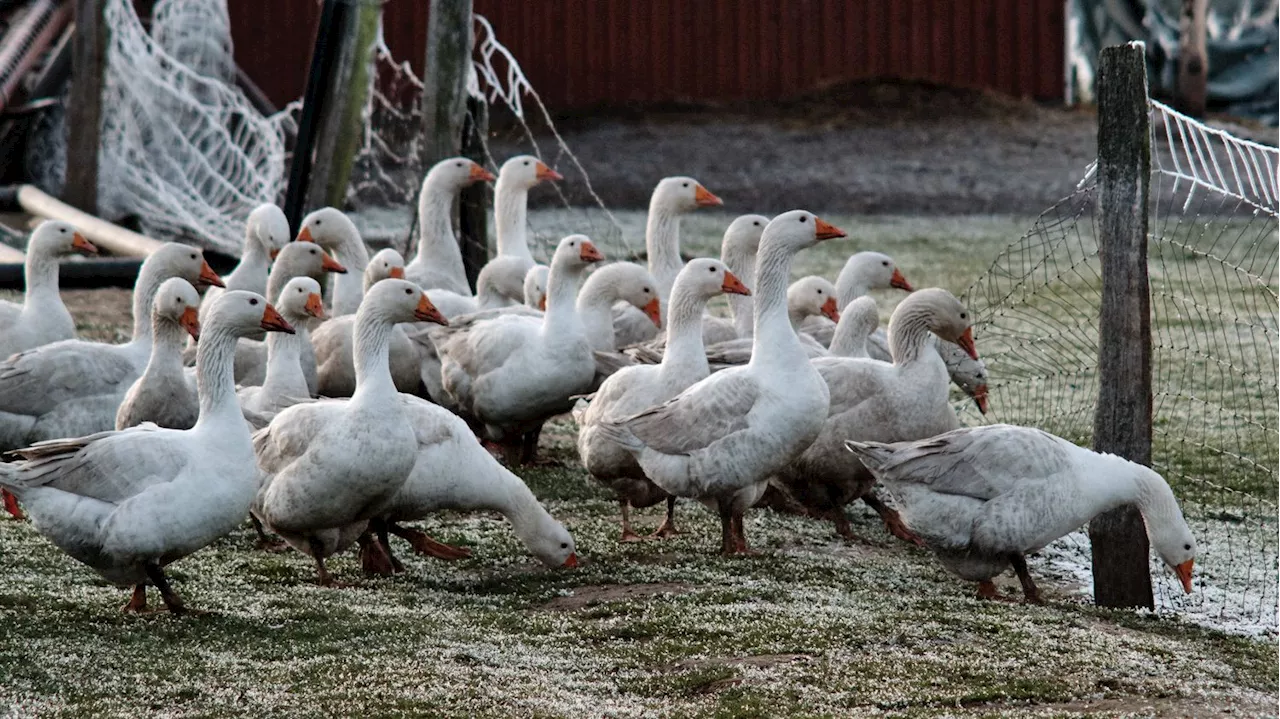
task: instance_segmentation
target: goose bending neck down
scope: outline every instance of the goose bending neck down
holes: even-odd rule
[[[432,167],[424,179],[418,201],[419,241],[416,255],[406,267],[406,278],[427,290],[444,289],[469,297],[471,292],[452,222],[452,213],[459,191],[473,183],[495,180],[494,176],[484,168],[470,159],[456,157],[440,161]]]
[[[875,299],[870,296],[861,296],[846,305],[841,313],[829,347],[830,356],[853,358],[867,358],[867,338],[878,328],[879,322],[878,308]]]

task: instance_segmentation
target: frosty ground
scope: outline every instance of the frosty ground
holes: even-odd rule
[[[497,516],[442,514],[420,525],[439,539],[472,548],[472,559],[451,563],[412,557],[406,545],[396,547],[409,572],[391,579],[363,579],[353,556],[333,562],[338,578],[361,586],[337,590],[316,587],[310,562],[299,555],[256,552],[247,527],[173,567],[176,588],[204,616],[120,615],[126,596],[54,549],[27,524],[0,520],[0,703],[15,716],[203,716],[353,714],[368,716],[756,716],[761,715],[955,717],[1261,716],[1274,713],[1277,689],[1274,619],[1251,638],[1214,631],[1166,613],[1158,616],[1090,607],[1078,540],[1031,560],[1050,604],[1040,607],[976,601],[972,587],[945,573],[930,555],[889,538],[871,512],[852,507],[859,543],[837,540],[827,524],[760,511],[748,514],[747,533],[763,555],[728,560],[715,555],[719,524],[696,503],[681,503],[677,519],[685,533],[675,540],[619,545],[615,503],[577,468],[572,424],[558,421],[544,433],[543,453],[562,467],[520,471],[534,491],[574,534],[584,566],[574,571],[541,569]],[[844,244],[831,243],[798,257],[795,276],[817,271],[832,276],[845,255],[857,249],[885,249],[916,285],[964,290],[997,250],[1023,233],[1031,218],[996,216],[925,218],[823,214],[853,234]],[[69,292],[70,302],[86,336],[118,340],[128,331],[126,292]],[[686,248],[693,254],[713,249],[729,215],[699,214],[686,221]],[[617,255],[639,243],[644,216],[621,212]],[[579,212],[536,214],[530,221],[549,234]],[[1275,585],[1274,560],[1257,570],[1257,585]],[[885,319],[901,293],[878,293]],[[642,529],[657,526],[657,510],[644,510],[637,521]],[[1016,601],[1016,580],[1002,579],[1003,592]]]

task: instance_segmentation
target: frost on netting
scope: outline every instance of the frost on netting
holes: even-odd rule
[[[1213,129],[1152,102],[1153,161],[1148,249],[1152,308],[1154,420],[1153,465],[1172,483],[1199,543],[1196,592],[1184,596],[1174,577],[1153,558],[1157,606],[1192,620],[1242,634],[1276,634],[1277,499],[1277,315],[1278,151]],[[977,328],[991,376],[991,421],[1038,426],[1082,444],[1090,443],[1097,393],[1098,321],[1101,283],[1096,236],[1096,185],[1089,175],[1078,191],[1042,214],[1028,233],[1005,249],[965,294],[980,319]],[[1088,537],[1080,531],[1049,547],[1039,559],[1043,570],[1091,590]],[[965,417],[971,424],[985,421],[967,407]]]

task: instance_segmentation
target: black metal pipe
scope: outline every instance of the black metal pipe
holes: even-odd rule
[[[341,13],[345,11],[345,4],[339,0],[324,0],[312,56],[290,171],[284,209],[292,232],[298,232],[304,211],[309,182],[314,141],[319,130],[319,116],[323,109],[324,94],[334,61],[332,50],[337,46],[334,36],[340,26]]]

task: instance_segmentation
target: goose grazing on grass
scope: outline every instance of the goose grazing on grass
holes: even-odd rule
[[[264,478],[253,512],[258,519],[296,549],[313,557],[321,585],[333,583],[324,560],[359,537],[363,546],[366,521],[379,514],[405,482],[414,465],[418,444],[414,428],[400,405],[389,367],[388,352],[393,328],[400,322],[431,321],[447,324],[418,286],[405,280],[387,279],[371,287],[355,318],[355,345],[356,389],[349,400],[325,400],[294,405],[280,412],[252,440]]]
[[[890,321],[890,344],[894,359],[892,364],[866,359],[823,358],[812,361],[829,388],[831,405],[820,436],[773,480],[813,516],[831,519],[841,537],[855,538],[843,506],[860,498],[878,512],[891,533],[907,541],[919,541],[903,525],[896,512],[873,495],[874,477],[846,454],[844,440],[908,441],[936,435],[960,426],[949,401],[949,380],[944,362],[932,346],[934,335],[960,344],[976,359],[978,355],[972,337],[970,313],[951,293],[937,287],[912,293],[897,306]]]
[[[681,271],[672,290],[669,312],[668,343],[661,364],[628,366],[606,379],[583,412],[574,412],[579,424],[578,448],[583,465],[592,478],[612,488],[618,496],[621,509],[622,542],[640,540],[630,525],[629,511],[631,507],[646,507],[667,499],[667,517],[653,536],[665,537],[677,534],[673,518],[675,499],[646,478],[635,457],[599,427],[601,422],[625,419],[636,413],[668,400],[709,375],[702,334],[702,315],[708,300],[722,293],[747,295],[750,291],[719,260],[701,258],[690,261]]]
[[[392,554],[386,535],[390,533],[405,538],[418,553],[450,560],[470,555],[467,550],[439,543],[420,531],[400,526],[402,522],[414,521],[443,510],[466,511],[498,511],[509,521],[514,532],[536,558],[549,567],[575,567],[578,563],[574,541],[568,531],[545,510],[522,480],[502,466],[479,442],[463,420],[442,408],[419,398],[401,394],[398,401],[417,434],[418,446],[416,459],[408,479],[380,516],[370,523],[383,546],[393,571],[402,571],[402,567]],[[370,570],[377,570],[378,561],[367,562]]]
[[[645,234],[648,268],[657,283],[663,318],[673,284],[684,263],[680,253],[680,220],[682,216],[699,208],[723,205],[722,200],[710,192],[693,178],[678,176],[665,178],[658,183],[651,196]],[[619,346],[625,346],[653,339],[659,334],[652,322],[641,312],[622,306],[614,313]]]
[[[570,235],[561,241],[551,261],[546,314],[541,318],[507,312],[491,319],[470,324],[436,341],[440,356],[443,388],[463,414],[486,428],[488,438],[500,444],[511,459],[518,447],[520,461],[531,462],[536,451],[537,432],[547,418],[571,409],[571,396],[590,390],[595,376],[595,360],[575,301],[587,266],[605,259],[585,235]]]
[[[236,339],[257,329],[290,332],[288,325],[259,294],[230,290],[218,298],[207,314],[197,358],[200,405],[199,421],[189,430],[161,429],[152,424],[37,444],[18,452],[24,462],[0,465],[0,483],[20,497],[38,531],[73,558],[93,568],[110,583],[135,587],[125,611],[143,611],[146,607],[146,584],[154,584],[171,613],[186,608],[169,584],[162,568],[228,534],[246,519],[259,481],[251,437],[236,400],[232,367]]]
[[[362,277],[369,262],[368,250],[355,225],[346,214],[332,207],[325,207],[304,216],[297,240],[301,242],[315,242],[333,257],[333,263],[342,269],[325,269],[338,275],[332,284],[330,301],[333,317],[355,314],[363,296]],[[325,277],[315,277],[324,284]]]
[[[170,242],[148,256],[140,269],[133,295],[133,338],[122,346],[78,340],[65,340],[16,354],[0,364],[0,450],[14,449],[48,439],[81,436],[112,429],[119,404],[127,390],[141,374],[150,357],[152,342],[152,303],[161,284],[171,277],[181,277],[196,286],[223,284],[206,262],[200,249]]]
[[[495,177],[482,166],[467,158],[457,157],[443,160],[433,166],[424,179],[418,200],[419,238],[417,253],[406,267],[405,277],[427,290],[445,289],[463,296],[471,296],[459,245],[453,231],[452,217],[453,209],[460,191],[475,182],[493,181]]]
[[[786,295],[788,277],[795,254],[823,240],[845,236],[844,232],[801,209],[777,215],[766,227],[760,242],[755,293],[754,350],[749,364],[715,373],[663,404],[624,419],[600,423],[607,435],[634,455],[647,478],[671,495],[697,498],[716,508],[721,518],[723,554],[750,553],[743,530],[743,513],[760,498],[770,477],[780,471],[817,437],[827,416],[828,388],[810,361],[787,316]]]
[[[271,297],[267,292],[268,275],[271,261],[284,246],[289,243],[291,237],[287,218],[279,207],[271,203],[265,203],[254,209],[247,218],[241,257],[235,268],[223,278],[226,290],[245,290]],[[224,288],[210,287],[206,292],[201,306],[199,319],[203,320],[214,299],[222,292]]]
[[[44,222],[31,234],[24,265],[24,297],[21,305],[0,300],[0,360],[16,353],[76,336],[74,320],[62,301],[59,291],[59,262],[61,258],[74,253],[97,255],[97,248],[68,223],[49,220]]]
[[[182,359],[184,341],[188,338],[198,341],[200,332],[198,310],[201,300],[194,287],[182,278],[170,278],[161,285],[153,303],[152,316],[153,343],[150,358],[142,374],[129,388],[116,414],[114,429],[121,430],[147,422],[169,429],[191,429],[199,417],[199,405],[195,384],[188,381]]]
[[[283,318],[297,330],[293,334],[273,333],[267,337],[267,365],[262,386],[241,387],[236,391],[243,410],[268,421],[282,409],[312,397],[303,368],[302,356],[310,340],[304,329],[309,324],[327,319],[323,306],[321,285],[312,277],[295,277],[288,282],[276,298],[276,305]]]
[[[1187,593],[1191,592],[1196,543],[1167,482],[1152,469],[1110,454],[1099,454],[1037,429],[1000,424],[958,429],[928,439],[892,444],[848,440],[847,448],[881,481],[900,506],[903,520],[936,554],[945,567],[965,580],[979,582],[978,595],[984,598],[999,598],[992,580],[1012,565],[1028,602],[1040,603],[1041,599],[1023,558],[1082,526],[1100,514],[1123,505],[1135,504],[1143,518],[1152,550],[1174,571]]]

